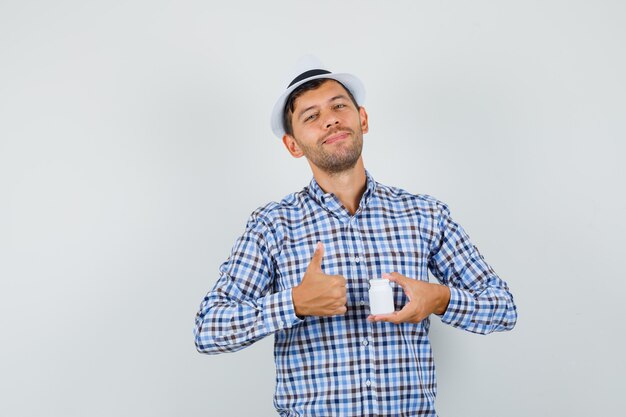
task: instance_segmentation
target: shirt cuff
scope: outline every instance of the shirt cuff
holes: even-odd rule
[[[475,300],[469,292],[453,287],[449,287],[450,291],[450,300],[446,311],[441,318],[442,322],[454,326],[454,327],[465,328],[469,326],[471,321],[471,318],[475,309]]]
[[[263,321],[265,324],[266,330],[271,333],[291,327],[304,321],[296,316],[292,298],[292,289],[290,288],[279,292],[271,294],[265,297],[263,312]]]

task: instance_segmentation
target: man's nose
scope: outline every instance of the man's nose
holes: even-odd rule
[[[326,127],[327,129],[333,126],[333,125],[337,125],[339,122],[339,121],[336,117],[332,116],[330,116],[326,122]]]

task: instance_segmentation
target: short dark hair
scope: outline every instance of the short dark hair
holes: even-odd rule
[[[285,103],[285,106],[283,112],[283,126],[286,134],[293,136],[292,116],[295,109],[295,100],[306,92],[317,89],[323,84],[329,81],[334,81],[340,84],[346,91],[350,99],[358,110],[359,106],[350,90],[338,81],[328,78],[318,78],[306,82],[299,86],[290,94]]]

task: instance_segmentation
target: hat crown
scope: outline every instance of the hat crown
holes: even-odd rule
[[[313,55],[304,55],[297,60],[295,64],[291,67],[285,78],[284,86],[287,87],[298,77],[302,74],[308,71],[318,69],[325,70],[330,72],[325,66],[318,58]]]

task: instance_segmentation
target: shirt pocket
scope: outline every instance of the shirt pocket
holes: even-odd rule
[[[367,258],[367,263],[371,268],[373,273],[372,278],[382,278],[382,274],[396,272],[412,279],[416,279],[428,282],[428,277],[427,260],[422,251],[418,250],[413,251],[397,250],[390,248],[369,254]],[[408,301],[408,299],[399,285],[391,283],[394,296],[394,302],[396,310],[401,309]]]

